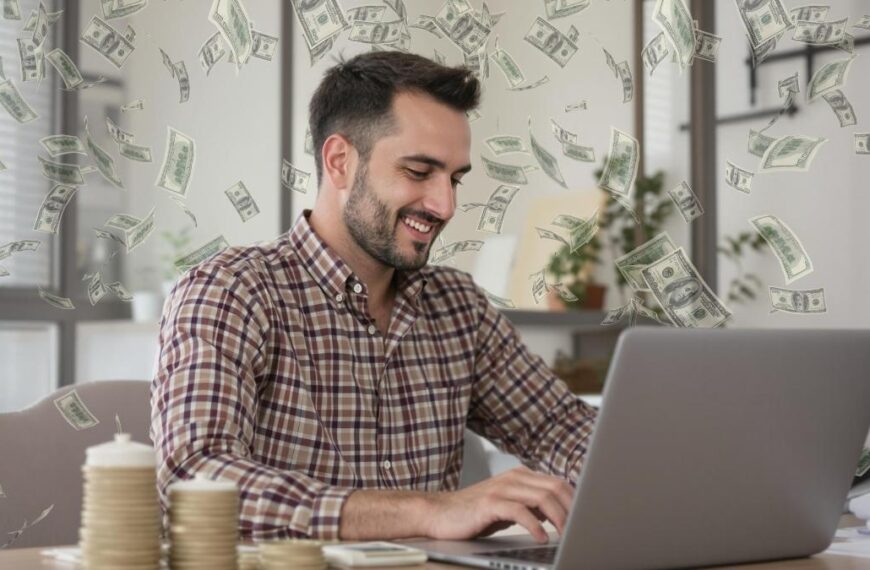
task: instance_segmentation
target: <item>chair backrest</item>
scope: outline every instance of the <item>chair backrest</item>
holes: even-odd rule
[[[12,539],[9,548],[78,544],[83,486],[81,468],[85,461],[85,448],[112,440],[117,430],[115,418],[116,413],[124,432],[130,433],[133,440],[150,445],[150,381],[100,381],[61,388],[35,405],[22,411],[0,414],[0,540],[0,546]],[[66,420],[54,402],[74,391],[99,424],[78,430]],[[51,506],[50,512],[37,524],[28,527],[16,538],[13,533],[36,519]]]

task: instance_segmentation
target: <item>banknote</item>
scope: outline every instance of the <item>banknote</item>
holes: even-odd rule
[[[622,83],[623,95],[622,103],[626,103],[632,101],[633,98],[634,88],[633,80],[630,67],[627,61],[621,61],[617,66],[618,75]]]
[[[79,166],[72,164],[66,164],[50,161],[38,155],[38,159],[41,165],[43,176],[56,182],[66,185],[80,185],[84,184],[84,180],[80,170]]]
[[[185,197],[188,191],[195,163],[195,143],[193,139],[171,127],[167,127],[167,139],[164,159],[155,185],[175,194]]]
[[[568,302],[576,302],[580,300],[567,286],[560,282],[561,283],[556,283],[549,286],[549,290],[555,290],[559,295],[563,301]]]
[[[353,22],[348,38],[349,40],[354,41],[372,44],[381,44],[392,43],[400,40],[404,24],[402,20],[398,20],[387,22],[375,22],[358,20]]]
[[[578,138],[576,134],[571,132],[566,129],[562,127],[551,117],[550,119],[551,127],[552,131],[556,138],[560,143],[568,142],[573,143],[577,143]]]
[[[464,10],[464,5],[452,0],[445,3],[435,17],[435,23],[448,39],[461,50],[464,54],[469,55],[477,52],[487,43],[491,30],[476,18],[473,10]]]
[[[747,194],[751,193],[751,186],[754,175],[754,173],[747,170],[743,169],[729,161],[726,161],[725,180],[728,185],[735,189]]]
[[[496,49],[490,56],[496,64],[503,74],[512,88],[518,87],[525,81],[525,77],[523,73],[516,62],[510,54],[504,50],[498,47],[498,44],[496,40]]]
[[[71,153],[82,154],[88,154],[84,145],[78,137],[73,135],[52,135],[40,139],[39,142],[46,150],[51,157],[55,157]]]
[[[33,252],[37,251],[41,243],[36,240],[19,240],[17,241],[9,242],[0,247],[0,261],[9,257],[14,253],[25,252]]]
[[[653,21],[657,23],[670,43],[680,67],[684,69],[691,64],[695,51],[695,30],[691,15],[688,8],[683,0],[657,0],[653,14]]]
[[[781,0],[736,0],[738,10],[750,41],[753,46],[759,46],[772,39],[779,37],[787,30],[791,29],[795,26]]]
[[[244,223],[253,217],[257,215],[260,211],[255,201],[244,183],[240,180],[224,192]]]
[[[509,90],[514,91],[525,91],[533,89],[545,84],[549,82],[550,80],[548,75],[544,75],[543,77],[533,82],[518,86],[509,88]]]
[[[776,138],[765,135],[763,133],[750,129],[747,148],[749,153],[759,157],[763,157],[764,153],[776,139]]]
[[[220,235],[210,241],[194,251],[175,260],[174,266],[178,272],[183,273],[227,248],[229,245],[224,236]]]
[[[225,48],[220,32],[216,32],[207,39],[201,47],[198,53],[198,58],[202,68],[208,76],[215,65],[218,62],[228,54]]]
[[[107,130],[116,143],[134,143],[134,136],[121,128],[107,115],[105,119]]]
[[[35,43],[31,38],[24,37],[16,39],[19,55],[20,73],[23,82],[38,81],[45,77],[43,48]]]
[[[578,47],[565,35],[541,17],[537,17],[534,21],[524,37],[525,40],[563,68],[578,51]]]
[[[664,32],[660,32],[648,42],[643,49],[641,54],[644,67],[651,77],[656,67],[670,54],[669,44],[665,36]]]
[[[543,270],[542,270],[528,276],[532,279],[532,284],[531,289],[535,303],[538,304],[544,299],[549,289],[547,284],[545,275]]]
[[[718,58],[718,54],[722,39],[720,36],[695,28],[695,48],[694,57],[702,59],[711,62],[716,62]]]
[[[131,302],[133,298],[132,294],[119,282],[113,282],[105,285],[108,290],[115,294],[118,299],[123,302]]]
[[[819,288],[803,290],[794,290],[770,286],[769,291],[772,309],[791,313],[802,314],[823,313],[827,312],[824,292],[824,288]]]
[[[442,262],[461,252],[478,251],[482,248],[484,242],[479,240],[463,240],[465,241],[454,242],[438,249],[432,252],[429,262],[434,265]]]
[[[574,103],[566,105],[564,110],[566,113],[580,109],[585,110],[587,109],[587,102],[585,99]]]
[[[602,326],[611,326],[621,321],[628,314],[631,309],[631,302],[628,303],[616,308],[608,310],[603,321],[601,323]]]
[[[839,88],[843,86],[847,78],[855,56],[837,60],[828,63],[820,67],[813,75],[808,85],[807,92],[808,101],[812,102],[817,99],[825,93]]]
[[[505,185],[500,185],[489,197],[485,206],[481,213],[477,229],[483,231],[491,233],[500,234],[507,209],[519,189],[518,187]]]
[[[337,0],[326,0],[313,2],[304,0],[291,0],[290,4],[294,10],[296,17],[302,28],[304,37],[310,53],[314,50],[315,46],[323,46],[325,42],[332,39],[349,25],[339,5]]]
[[[487,138],[484,142],[496,156],[504,154],[518,152],[527,153],[529,152],[525,145],[524,141],[519,136],[509,135],[500,135]]]
[[[571,143],[563,143],[562,146],[563,155],[564,155],[572,159],[584,162],[595,162],[595,152],[593,147],[578,145]]]
[[[7,20],[21,20],[19,0],[2,0],[2,17]]]
[[[686,223],[690,223],[694,220],[703,215],[704,210],[697,196],[686,181],[682,181],[680,185],[668,191],[668,195],[679,210]]]
[[[766,150],[761,160],[759,168],[759,172],[772,171],[804,171],[808,170],[814,158],[821,147],[828,139],[824,137],[813,137],[802,135],[789,135],[776,139]]]
[[[171,200],[190,218],[193,223],[194,227],[198,227],[198,223],[197,219],[195,215],[187,206],[182,199],[175,196],[170,196]]]
[[[870,30],[870,15],[864,15],[859,19],[860,20],[851,27],[861,28],[865,29]]]
[[[815,22],[824,21],[827,17],[830,6],[820,5],[807,5],[791,9],[789,13],[792,22],[803,21]]]
[[[749,221],[770,246],[778,259],[787,285],[813,271],[813,265],[804,247],[793,231],[779,218],[769,214],[753,217]]]
[[[778,82],[778,91],[780,99],[785,99],[789,93],[793,94],[797,94],[800,92],[799,73],[795,72],[794,74]]]
[[[753,46],[750,42],[751,51],[751,59],[752,67],[755,68],[761,63],[765,61],[776,49],[778,40],[780,36],[776,36],[768,40],[757,46]]]
[[[59,223],[65,209],[78,188],[77,186],[72,186],[55,184],[43,201],[37,213],[36,220],[33,227],[34,230],[47,233],[56,234],[58,230]]]
[[[481,287],[482,290],[487,299],[494,305],[501,308],[506,309],[512,309],[517,307],[512,300],[507,298],[497,296],[491,293],[485,289]]]
[[[227,44],[234,59],[237,71],[246,63],[251,54],[253,45],[252,29],[248,15],[241,0],[214,0],[208,15],[208,20],[216,27]],[[311,4],[313,3],[302,0],[297,0],[291,3]],[[324,2],[319,2],[315,4],[324,4]]]
[[[825,93],[822,97],[829,105],[836,115],[841,128],[848,126],[855,125],[857,121],[855,113],[850,102],[840,90],[836,89]]]
[[[87,295],[91,306],[94,306],[109,292],[104,283],[100,272],[97,272],[91,276],[87,286]]]
[[[92,48],[118,69],[122,67],[135,48],[123,35],[106,22],[97,16],[93,16],[81,36],[81,41]]]
[[[311,174],[295,167],[285,159],[282,159],[282,163],[281,178],[283,186],[288,189],[303,193],[307,193],[307,188]]]
[[[666,232],[662,232],[652,238],[631,251],[616,259],[614,263],[617,269],[623,276],[628,285],[637,290],[648,290],[641,274],[641,269],[677,250],[676,246],[670,237]]]
[[[598,223],[598,209],[588,218],[579,218],[574,216],[563,214],[559,214],[552,220],[551,224],[555,226],[565,228],[569,230],[569,239],[567,243],[572,254],[590,242],[597,232],[599,228]]]
[[[608,153],[601,177],[598,182],[598,186],[620,197],[627,198],[632,190],[637,172],[639,153],[639,146],[638,141],[626,133],[615,128],[611,127],[611,139]]]
[[[128,253],[134,250],[145,241],[153,232],[155,228],[155,210],[153,207],[148,215],[130,230],[127,234],[126,244]]]
[[[605,61],[608,66],[611,70],[614,76],[618,78],[617,62],[607,49],[602,46],[602,50],[605,56]]]
[[[303,151],[307,154],[314,156],[314,146],[313,137],[310,131],[307,127],[306,130],[303,147]]]
[[[130,143],[119,143],[119,153],[123,156],[131,160],[148,163],[152,162],[152,155],[151,148],[147,146],[138,145]]]
[[[13,83],[11,79],[0,82],[0,105],[2,105],[13,119],[20,123],[26,123],[34,120],[39,117],[38,113],[27,103]]]
[[[92,428],[100,423],[98,419],[87,407],[75,389],[73,389],[62,396],[54,400],[54,404],[64,419],[77,431]]]
[[[111,156],[95,143],[90,135],[86,116],[85,119],[85,145],[90,153],[95,165],[103,178],[118,189],[124,189],[124,186],[120,178],[115,169],[114,160]]]
[[[179,88],[179,102],[183,103],[188,101],[190,96],[190,82],[187,70],[186,65],[182,60],[174,64],[175,70],[175,76],[178,82]]]
[[[55,48],[45,55],[45,59],[53,66],[64,82],[66,89],[73,89],[85,81],[84,80],[79,70],[75,64],[63,50],[59,48]]]
[[[140,98],[133,101],[127,104],[121,106],[120,109],[123,112],[134,110],[144,110],[144,100]]]
[[[521,166],[510,165],[490,160],[483,156],[481,157],[487,176],[512,185],[521,184],[527,184],[528,182],[524,168]]]
[[[792,40],[811,45],[829,45],[839,43],[844,37],[848,23],[848,18],[835,21],[822,21],[818,22],[802,21],[796,21]]]
[[[427,15],[419,15],[415,23],[408,26],[424,30],[434,35],[440,39],[444,37],[433,16]]]
[[[856,154],[870,154],[870,133],[854,133],[854,146]]]
[[[587,8],[590,4],[590,0],[545,0],[545,9],[548,19],[561,18],[578,12]]]
[[[556,157],[551,154],[538,143],[532,132],[531,117],[529,115],[528,120],[529,136],[532,153],[546,174],[561,186],[567,189],[567,185],[562,174]]]
[[[277,49],[279,38],[254,30],[252,33],[252,47],[251,56],[267,61],[272,61]]]
[[[120,1],[114,0],[100,0],[103,15],[106,20],[124,18],[132,15],[147,7],[147,0],[124,0]]]
[[[677,250],[668,254],[644,268],[641,272],[645,283],[664,311],[665,315],[676,327],[717,327],[723,325],[732,314],[699,275],[698,271],[687,257],[682,247]]]
[[[370,22],[381,22],[388,6],[370,5],[365,6],[361,6],[349,9],[345,14],[347,22],[352,23],[357,21]]]
[[[65,310],[74,310],[75,306],[69,298],[57,296],[47,292],[38,287],[38,293],[41,298],[49,304],[57,308]]]

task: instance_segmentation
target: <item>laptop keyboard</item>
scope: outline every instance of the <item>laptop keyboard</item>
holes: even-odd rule
[[[539,563],[551,564],[555,562],[558,545],[533,547],[512,549],[508,549],[480,552],[476,552],[475,555],[487,557],[510,558]]]

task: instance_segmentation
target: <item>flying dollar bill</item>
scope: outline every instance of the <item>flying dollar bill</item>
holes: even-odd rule
[[[140,162],[152,162],[152,157],[151,148],[146,146],[137,145],[130,143],[119,143],[119,153],[128,159]]]
[[[751,193],[751,186],[754,175],[754,173],[747,170],[743,169],[729,161],[726,161],[725,180],[728,185],[737,190],[747,194]]]
[[[240,180],[232,186],[225,190],[225,194],[228,198],[237,212],[243,222],[246,222],[253,217],[257,215],[260,211],[256,203],[244,183]]]
[[[514,302],[510,299],[497,296],[491,293],[485,289],[481,287],[486,297],[491,303],[497,307],[505,309],[511,309],[516,308]]]
[[[808,85],[807,92],[807,98],[809,102],[815,101],[825,93],[833,90],[838,89],[844,85],[855,57],[855,56],[847,58],[833,61],[822,66],[813,75]]]
[[[828,104],[836,115],[841,128],[848,126],[855,125],[857,121],[856,115],[850,102],[840,89],[829,91],[822,95],[823,98]]]
[[[521,166],[510,165],[493,161],[481,155],[481,157],[487,176],[511,185],[523,184],[527,184],[528,180],[524,168]]]
[[[501,233],[504,217],[511,202],[519,190],[516,186],[500,185],[490,196],[481,213],[477,229],[481,231],[497,234]]]
[[[770,40],[774,40],[780,36],[787,30],[792,29],[794,25],[788,12],[780,0],[735,0],[748,37],[753,46],[759,46]]]
[[[76,65],[68,55],[61,48],[56,48],[45,55],[45,59],[51,64],[58,73],[63,81],[67,89],[73,89],[83,83],[84,79]]]
[[[51,157],[55,157],[71,153],[84,154],[88,154],[84,145],[78,137],[73,135],[52,135],[40,139],[39,142],[46,150]]]
[[[561,18],[578,12],[587,8],[590,4],[590,0],[545,0],[545,8],[548,19]]]
[[[563,155],[572,159],[584,162],[595,162],[595,152],[593,147],[584,146],[566,142],[562,144]]]
[[[465,241],[454,242],[438,249],[433,251],[428,262],[433,265],[439,264],[461,252],[478,251],[482,248],[484,242],[479,240],[463,240]]]
[[[114,160],[111,156],[94,142],[90,134],[86,116],[85,116],[85,145],[93,159],[98,170],[103,178],[118,189],[124,189],[124,186],[120,178],[115,169]]]
[[[43,176],[48,179],[66,185],[84,185],[84,180],[80,169],[77,165],[71,164],[66,164],[50,161],[38,155],[38,159],[41,165]]]
[[[870,133],[854,133],[854,146],[856,154],[870,154]]]
[[[776,139],[776,138],[765,135],[763,133],[750,129],[747,147],[748,152],[762,158],[765,152]]]
[[[637,172],[639,153],[639,146],[638,141],[629,135],[611,126],[611,140],[605,165],[598,183],[599,187],[620,197],[627,198],[631,193]]]
[[[140,98],[133,101],[120,107],[121,112],[125,112],[135,110],[144,110],[144,100]]]
[[[821,147],[828,139],[824,137],[813,137],[802,135],[787,135],[776,140],[766,149],[759,166],[759,172],[772,171],[804,171],[808,170],[814,158]]]
[[[26,123],[39,118],[38,113],[27,103],[13,83],[11,79],[0,82],[0,105],[2,105],[13,119],[20,123]]]
[[[0,261],[9,257],[14,253],[25,252],[34,252],[38,250],[41,242],[34,240],[19,240],[17,241],[10,242],[0,247]]]
[[[522,84],[525,80],[525,76],[516,62],[510,54],[498,46],[498,38],[496,41],[496,49],[490,56],[504,75],[511,87],[515,88]]]
[[[775,216],[767,214],[751,218],[750,222],[771,247],[778,259],[787,285],[813,271],[813,265],[804,247],[793,231],[781,220]]]
[[[695,36],[695,30],[690,11],[683,0],[657,0],[653,14],[653,21],[657,23],[664,33],[674,51],[680,67],[684,69],[690,65],[695,52],[696,41]]]
[[[130,42],[119,32],[106,22],[97,16],[93,16],[81,36],[81,41],[92,48],[118,69],[120,69],[135,49],[134,45]]]
[[[695,28],[695,34],[696,42],[695,46],[694,57],[715,63],[718,58],[718,54],[722,39],[720,36]]]
[[[648,42],[642,51],[642,59],[644,67],[651,77],[655,69],[670,53],[669,45],[664,32],[660,32]]]
[[[473,10],[464,10],[464,6],[454,0],[445,3],[435,18],[435,23],[448,39],[466,55],[477,53],[487,43],[491,30],[476,18]]]
[[[218,30],[229,47],[235,62],[237,72],[246,63],[251,54],[253,46],[252,30],[249,17],[241,0],[214,0],[208,15],[208,19]],[[309,1],[304,4],[311,4]],[[294,5],[298,2],[293,1]]]
[[[846,18],[840,20],[829,22],[824,21],[820,22],[796,21],[792,40],[811,45],[827,45],[836,44],[843,40],[849,20]]]
[[[302,28],[305,40],[310,53],[318,47],[322,48],[327,45],[331,48],[333,38],[350,25],[336,0],[327,0],[316,2],[312,2],[304,0],[291,0],[291,5]]]
[[[487,138],[484,142],[496,156],[509,153],[529,153],[521,137],[512,135],[501,135]]]
[[[227,54],[220,32],[216,32],[207,39],[201,47],[198,53],[198,60],[207,77],[217,62],[224,58]]]
[[[229,247],[228,242],[221,234],[204,245],[190,253],[183,256],[175,260],[174,266],[179,273],[184,273],[193,267],[206,260]]]
[[[824,288],[820,288],[804,290],[794,290],[770,286],[769,289],[769,295],[773,309],[796,314],[804,314],[823,313],[827,312],[824,292]]]
[[[675,244],[666,232],[662,232],[636,248],[615,260],[615,265],[626,281],[633,289],[641,291],[648,290],[641,274],[641,270],[645,267],[673,252],[677,249]]]
[[[302,193],[306,193],[311,174],[295,167],[285,159],[282,159],[281,181],[283,186],[288,189]]]
[[[277,49],[279,38],[254,30],[252,32],[252,47],[251,56],[267,61],[272,61]]]
[[[41,298],[49,304],[57,308],[65,310],[74,310],[75,306],[69,298],[57,296],[47,292],[38,287],[38,293]]]
[[[546,174],[561,186],[567,189],[567,185],[561,172],[557,159],[538,143],[532,132],[531,116],[529,116],[528,121],[529,135],[532,153]]]
[[[723,325],[732,314],[704,281],[697,270],[687,257],[683,249],[679,249],[652,263],[641,271],[645,283],[664,311],[665,315],[676,327],[717,327]]]
[[[62,396],[54,400],[54,404],[66,422],[77,431],[88,429],[94,427],[100,423],[98,419],[87,407],[75,389],[73,389]]]
[[[100,272],[94,273],[96,274],[91,275],[87,286],[87,295],[91,306],[95,306],[108,292],[108,290],[104,283]]]
[[[623,103],[627,103],[633,101],[634,85],[630,67],[627,61],[621,61],[617,66],[618,75],[622,85],[623,93]]]
[[[704,210],[697,196],[686,181],[682,181],[680,185],[666,192],[679,210],[686,223],[690,223],[694,220],[703,215]]]
[[[167,127],[167,139],[164,159],[155,185],[175,194],[185,197],[188,191],[195,163],[195,143],[193,139],[171,127]]]
[[[533,22],[524,39],[560,66],[564,68],[568,62],[578,51],[578,47],[565,35],[542,18],[537,17]]]
[[[102,11],[105,19],[108,20],[128,17],[144,9],[148,4],[147,0],[100,0]]]
[[[179,98],[179,102],[183,103],[188,101],[190,96],[190,82],[187,70],[186,65],[182,60],[173,64],[175,68],[175,76],[178,82],[180,95]]]
[[[63,213],[71,199],[77,190],[77,186],[72,186],[57,184],[50,191],[43,201],[37,213],[36,220],[33,227],[34,230],[46,233],[56,234]]]

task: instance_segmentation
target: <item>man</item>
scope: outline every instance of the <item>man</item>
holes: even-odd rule
[[[464,271],[426,265],[433,241],[455,213],[457,185],[470,167],[470,129],[465,112],[478,105],[480,85],[467,69],[446,67],[419,56],[395,52],[362,54],[329,70],[310,102],[310,127],[314,143],[319,187],[314,209],[303,211],[292,230],[270,243],[227,249],[181,277],[166,304],[160,332],[161,357],[152,392],[152,438],[158,451],[158,481],[165,505],[167,484],[200,473],[237,482],[241,492],[241,535],[256,538],[299,536],[366,540],[424,536],[449,539],[468,538],[519,523],[541,541],[547,540],[540,521],[550,520],[561,533],[594,421],[595,410],[581,402],[520,341],[514,329]],[[526,465],[457,492],[466,425],[520,458]]]

